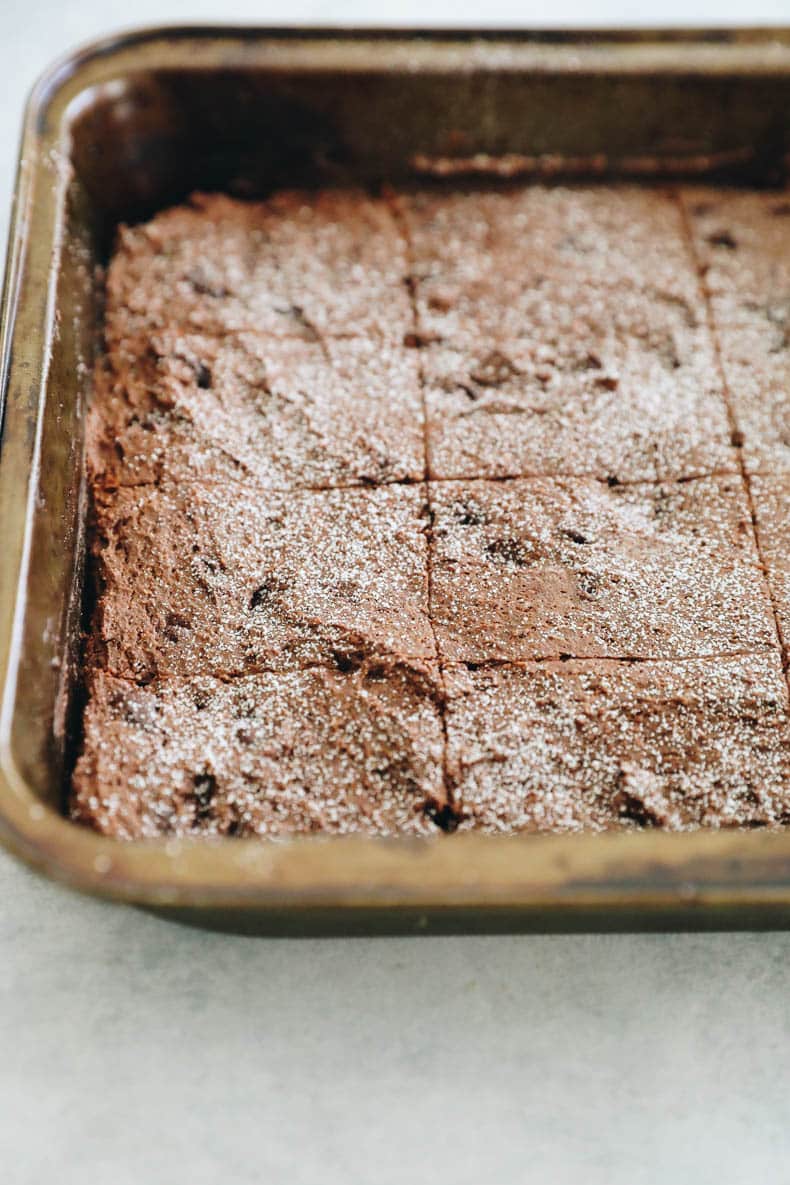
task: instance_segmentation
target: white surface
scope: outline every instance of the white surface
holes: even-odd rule
[[[768,1185],[790,1182],[790,935],[655,936],[272,941],[208,935],[73,896],[36,878],[0,853],[0,1180],[3,1185],[258,1185],[435,1185]],[[287,11],[262,4],[136,0],[135,23],[193,20],[534,24],[779,23],[790,18],[789,0],[709,0],[694,7],[672,0],[651,9],[634,0],[607,0],[605,6],[558,0],[548,16],[537,3],[447,4],[292,3]],[[74,43],[130,23],[128,4],[49,0],[0,0],[0,226],[4,226],[23,96],[40,68]]]

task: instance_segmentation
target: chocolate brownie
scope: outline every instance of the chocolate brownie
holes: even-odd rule
[[[392,833],[424,833],[436,829],[433,820],[445,801],[441,774],[442,730],[431,674],[394,668],[387,671],[343,673],[321,669],[246,677],[225,682],[207,676],[157,681],[142,687],[97,671],[90,679],[84,746],[74,774],[73,814],[102,832],[125,839],[188,834],[276,835],[296,831]]]
[[[535,189],[497,195],[463,195],[448,201],[415,199],[405,207],[412,234],[420,337],[423,342],[431,477],[588,474],[625,480],[673,479],[737,467],[702,294],[676,202],[662,194],[627,189],[610,200],[607,192]]]
[[[147,351],[127,351],[121,346],[110,352],[97,374],[98,391],[89,426],[89,462],[94,479],[110,485],[144,484],[164,480],[241,482],[278,490],[422,479],[425,468],[419,372],[414,352],[366,337],[320,340],[264,338],[244,333],[222,338],[164,329],[150,335]]]
[[[786,647],[790,647],[790,476],[784,473],[777,476],[753,476],[750,483],[761,552],[766,569],[779,627]]]
[[[684,659],[776,646],[776,634],[753,537],[748,504],[739,477],[721,477],[669,485],[655,484],[613,487],[591,479],[436,483],[430,494],[435,519],[431,613],[442,658],[467,662],[573,657]]]
[[[682,196],[693,231],[694,244],[711,298],[713,312],[718,325],[744,325],[764,319],[779,325],[786,323],[790,314],[790,257],[787,250],[790,237],[790,200],[786,193],[717,190],[701,188],[685,191]]]
[[[246,203],[215,195],[193,195],[189,204],[166,211],[141,227],[123,228],[108,272],[105,334],[109,351],[137,342],[143,349],[148,335],[163,328],[222,336],[241,331],[296,338],[318,335],[401,337],[410,325],[410,308],[405,282],[406,248],[387,203],[353,191],[327,191],[318,194],[284,193],[265,203]]]
[[[508,186],[455,191],[287,193],[251,204],[205,194],[122,233],[108,270],[105,339],[86,436],[94,607],[85,645],[86,710],[70,810],[75,819],[120,838],[213,834],[273,836],[310,831],[429,835],[458,826],[492,831],[777,826],[790,824],[790,720],[787,677],[790,616],[787,388],[790,204],[784,195],[603,186]]]
[[[592,283],[603,289],[650,290],[658,301],[698,307],[699,287],[674,194],[638,187],[585,186],[571,187],[536,185],[455,193],[420,193],[399,199],[408,231],[421,315],[428,318],[427,329],[451,326],[453,319],[431,322],[430,316],[443,316],[448,310],[433,299],[447,283],[463,291],[469,283],[512,284],[516,290],[538,288],[548,280],[563,282],[566,292],[579,294]]]
[[[625,481],[686,478],[716,471],[738,471],[726,406],[706,328],[687,326],[675,307],[652,314],[615,294],[608,300],[590,291],[560,308],[551,294],[541,294],[539,305],[524,314],[524,336],[506,337],[474,327],[458,345],[433,344],[423,352],[431,478],[588,475]],[[627,312],[614,306],[627,303],[633,307]]]
[[[424,487],[402,486],[265,496],[242,485],[230,495],[224,487],[205,485],[164,485],[124,489],[97,504],[94,544],[100,589],[93,638],[95,651],[111,674],[146,681],[157,675],[234,675],[265,670],[283,670],[321,662],[328,664],[397,656],[417,661],[436,657],[427,609],[427,555]]]
[[[790,469],[790,415],[787,394],[790,377],[790,264],[787,257],[790,240],[790,199],[777,193],[721,192],[702,189],[684,194],[704,281],[710,295],[723,371],[745,468],[751,473]]]
[[[755,319],[747,325],[721,325],[718,331],[722,366],[735,423],[737,440],[741,447],[744,467],[750,473],[778,471],[790,472],[790,399],[790,318],[785,326],[781,321],[764,317]]]
[[[773,826],[790,821],[790,732],[787,688],[777,654],[768,654],[723,660],[628,664],[602,661],[530,664],[474,671],[458,666],[447,669],[447,764],[461,827],[495,831],[600,829],[651,826],[680,830],[700,826]]]

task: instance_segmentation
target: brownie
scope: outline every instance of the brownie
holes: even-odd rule
[[[785,646],[790,646],[790,475],[784,473],[778,476],[753,476],[750,483],[762,558],[765,564],[778,624]]]
[[[448,669],[447,760],[460,827],[493,831],[562,830],[656,827],[680,830],[701,826],[774,826],[790,822],[790,730],[786,686],[777,654],[706,661],[628,664],[602,661],[532,664],[474,671],[458,666]]]
[[[709,189],[702,187],[684,191],[683,200],[693,230],[694,244],[711,298],[713,312],[718,325],[744,325],[765,319],[776,325],[786,325],[790,316],[790,200],[786,193]]]
[[[752,532],[748,505],[740,477],[720,477],[671,485],[655,484],[613,487],[591,479],[448,482],[432,486],[431,499],[435,522],[431,613],[442,658],[455,661],[523,660],[561,657],[650,658],[692,658],[775,646],[776,634]]]
[[[486,189],[463,192],[421,192],[399,200],[408,231],[421,315],[443,315],[442,302],[432,300],[447,283],[463,290],[470,283],[505,281],[518,287],[536,288],[550,279],[564,281],[567,292],[582,293],[591,283],[602,289],[642,289],[654,292],[656,299],[699,307],[699,287],[675,195],[667,191],[626,186],[558,186],[524,185],[497,190]],[[447,328],[448,321],[437,322],[428,328]]]
[[[442,728],[430,676],[395,668],[387,673],[342,673],[318,669],[222,681],[208,676],[161,680],[142,687],[97,671],[90,680],[83,751],[74,773],[73,814],[103,833],[126,839],[188,834],[277,835],[292,832],[431,833],[444,801],[441,771]]]
[[[268,339],[246,333],[223,339],[166,329],[150,335],[146,352],[115,348],[97,372],[98,391],[88,430],[89,461],[94,478],[112,486],[162,481],[241,482],[278,490],[422,479],[425,465],[418,363],[414,352],[362,337],[321,341],[296,338]]]
[[[790,373],[790,201],[784,194],[705,190],[691,190],[683,196],[694,233],[694,242],[711,302],[727,391],[746,470],[751,473],[790,469],[790,416],[787,395]]]
[[[307,832],[432,835],[457,828],[492,831],[783,826],[790,823],[790,714],[788,710],[790,435],[787,423],[790,202],[781,194],[611,186],[508,186],[372,194],[353,189],[279,193],[256,203],[200,194],[138,227],[122,228],[108,271],[104,342],[87,429],[91,610],[84,647],[86,705],[71,802],[72,817],[118,839],[190,835],[277,836]]]
[[[264,670],[280,671],[323,661],[328,665],[397,656],[418,661],[436,657],[428,615],[425,492],[419,485],[265,496],[242,486],[229,496],[225,488],[203,485],[126,488],[96,506],[95,548],[100,592],[93,638],[94,650],[114,675],[147,681],[157,675],[235,675]]]
[[[559,307],[551,294],[542,294],[536,306],[524,314],[523,336],[508,337],[473,326],[457,344],[431,344],[423,353],[428,418],[429,472],[432,478],[586,475],[632,481],[678,479],[738,469],[723,391],[706,327],[688,325],[675,307],[648,315],[647,305],[615,293],[608,300],[589,292]]]
[[[538,187],[500,195],[468,194],[445,200],[417,197],[407,206],[416,272],[417,309],[424,359],[431,477],[592,475],[627,480],[681,478],[738,467],[702,294],[677,202],[651,191],[546,190]]]
[[[745,469],[750,473],[790,471],[790,341],[790,319],[786,327],[779,321],[772,321],[767,318],[758,318],[746,325],[722,325],[719,330],[721,360]]]
[[[193,195],[189,204],[163,212],[145,225],[123,229],[108,272],[105,334],[110,350],[165,328],[216,335],[247,331],[273,336],[336,335],[385,335],[399,340],[411,324],[411,309],[404,281],[407,272],[405,246],[387,203],[356,191],[284,192],[265,203],[247,203],[216,195]]]

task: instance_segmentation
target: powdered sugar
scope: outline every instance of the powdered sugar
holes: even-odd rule
[[[750,472],[784,465],[783,362],[774,348],[785,273],[769,261],[790,222],[766,211],[775,194],[726,199],[747,230],[710,230],[724,215],[686,194],[710,276],[728,391],[724,390],[706,307],[675,194],[630,188],[529,187],[371,197],[356,191],[279,195],[257,205],[204,196],[123,233],[108,275],[107,352],[99,366],[88,440],[99,598],[88,651],[89,697],[73,799],[75,816],[117,836],[203,833],[276,835],[297,831],[430,832],[438,824],[499,830],[620,826],[780,825],[790,812],[786,686],[762,561],[781,607],[785,527],[767,487],[743,485],[739,449]],[[761,557],[751,521],[751,499],[769,524]],[[743,238],[748,247],[745,273],[728,264]],[[751,290],[768,292],[768,313]]]

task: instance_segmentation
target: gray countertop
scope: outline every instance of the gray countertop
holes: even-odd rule
[[[382,940],[261,940],[200,933],[133,911],[80,898],[39,879],[0,852],[0,1179],[4,1185],[201,1185],[287,1182],[291,1185],[401,1185],[406,1182],[458,1185],[660,1185],[759,1185],[790,1182],[790,934],[386,939]],[[130,9],[115,2],[0,3],[0,232],[4,234],[23,97],[41,67],[72,44],[128,24]],[[406,23],[546,23],[539,3],[493,3],[480,10],[450,3],[292,3],[286,12],[266,4],[137,0],[135,23],[206,20]],[[633,0],[608,0],[603,6],[563,0],[552,7],[552,24],[780,22],[790,17],[786,0],[759,3],[667,0],[652,10]]]

